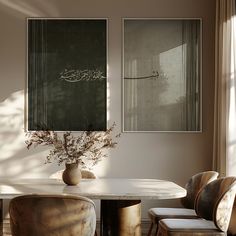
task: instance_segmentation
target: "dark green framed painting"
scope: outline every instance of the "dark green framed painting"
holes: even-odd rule
[[[27,130],[34,130],[76,131],[99,131],[106,130],[107,126],[106,107],[107,65],[107,19],[88,19],[66,18],[27,18],[28,51],[27,70],[28,75],[27,84]]]
[[[199,18],[125,18],[123,21],[123,132],[202,132],[202,20]]]

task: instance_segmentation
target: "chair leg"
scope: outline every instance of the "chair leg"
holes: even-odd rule
[[[147,236],[151,236],[152,231],[153,227],[153,222],[152,222],[149,229],[148,234]]]
[[[158,234],[158,224],[157,222],[156,227],[155,236],[159,235]]]

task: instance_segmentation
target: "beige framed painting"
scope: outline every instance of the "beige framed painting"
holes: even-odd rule
[[[142,19],[132,18],[125,18],[123,21],[123,132],[201,132],[202,128],[202,96],[201,65],[202,23],[201,19],[172,19],[146,18]]]

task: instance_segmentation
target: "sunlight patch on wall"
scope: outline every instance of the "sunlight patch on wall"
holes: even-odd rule
[[[107,173],[107,170],[109,166],[110,158],[111,158],[110,155],[107,158],[103,159],[102,160],[102,161],[95,166],[94,166],[92,171],[99,177],[105,177]]]
[[[42,176],[47,167],[43,168],[44,159],[46,156],[47,150],[38,148],[36,153],[35,150],[28,151],[24,142],[25,141],[24,124],[24,92],[25,91],[21,90],[13,93],[0,104],[0,146],[1,150],[0,159],[0,176],[4,178],[11,177],[37,177]]]
[[[1,142],[0,144],[1,152],[0,161],[10,158],[15,153],[19,150],[20,150],[25,138],[24,136],[23,127],[23,117],[24,99],[24,95],[23,90],[22,90],[12,94],[12,95],[0,104],[0,138]]]
[[[2,172],[9,177],[16,178],[16,177],[25,178],[38,178],[47,177],[48,175],[49,174],[44,174],[49,166],[44,165],[44,160],[47,154],[47,151],[43,151],[39,153],[34,153],[30,155],[19,158],[15,158],[15,159],[10,161],[10,164],[8,163],[3,164],[4,168],[2,168]]]
[[[26,138],[24,130],[24,92],[25,91],[21,90],[13,93],[0,104],[0,146],[1,150],[0,159],[0,177],[6,178],[10,177],[14,178],[18,177],[23,178],[36,178],[49,177],[50,172],[60,169],[64,169],[64,165],[58,166],[57,167],[56,160],[49,164],[45,165],[45,159],[49,152],[48,147],[40,147],[34,148],[27,150],[25,142]],[[103,177],[107,172],[108,164],[110,156],[101,162],[96,166],[91,169],[98,177]]]

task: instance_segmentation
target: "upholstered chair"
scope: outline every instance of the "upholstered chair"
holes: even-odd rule
[[[211,236],[209,235],[220,236],[227,235],[227,232],[231,218],[231,214],[235,197],[236,187],[236,177],[225,177],[213,181],[204,187],[200,192],[197,197],[196,201],[195,208],[197,215],[202,218],[194,219],[163,219],[159,221],[159,225],[158,236],[191,236],[195,235],[202,236]]]
[[[156,236],[158,229],[158,223],[161,219],[170,218],[198,218],[198,217],[195,212],[194,207],[194,203],[197,195],[200,190],[207,184],[214,180],[218,177],[218,173],[214,171],[205,171],[192,176],[185,186],[187,193],[186,197],[182,198],[181,202],[184,208],[153,208],[149,209],[148,213],[149,217],[151,220],[151,224],[149,229],[148,236],[152,235],[153,226],[156,225],[156,229],[155,234]]]
[[[81,170],[82,179],[96,179],[97,177],[92,171],[86,170]]]
[[[97,177],[92,171],[86,170],[81,170],[81,173],[82,179],[96,179]],[[60,179],[58,180],[62,179],[62,175],[64,170],[60,170],[54,173],[49,177],[52,179]],[[97,232],[96,230],[94,236],[97,236],[98,235]]]
[[[87,236],[93,236],[95,232],[96,222],[96,216],[93,201],[85,197],[65,195],[24,195],[12,199],[9,205],[10,221],[12,236],[76,236],[80,235]]]
[[[236,235],[236,199],[235,197],[233,209],[232,211],[230,223],[228,231],[228,235]]]

